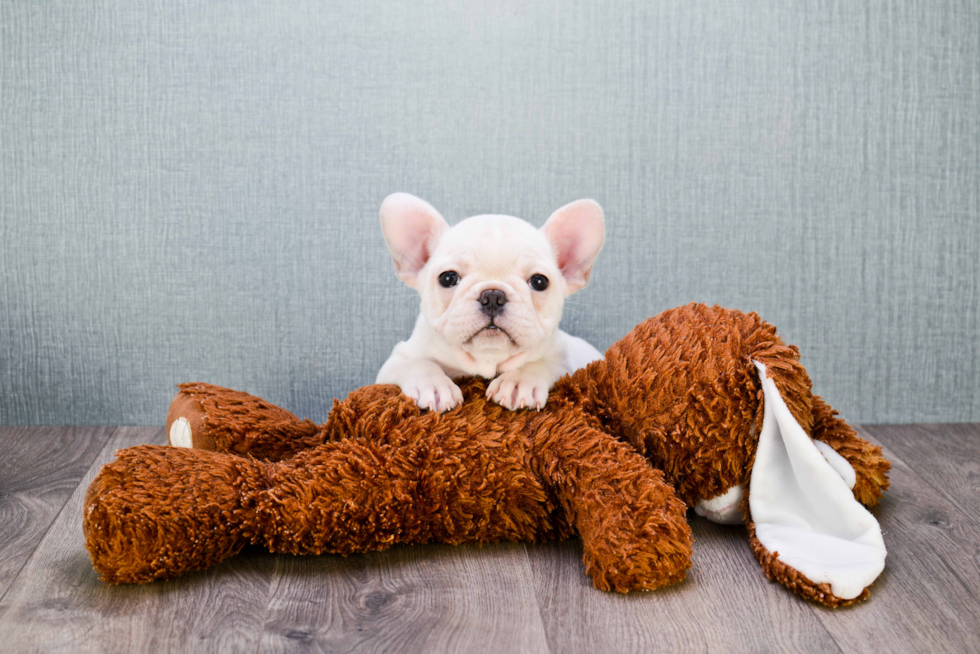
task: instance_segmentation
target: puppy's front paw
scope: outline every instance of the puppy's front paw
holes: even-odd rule
[[[463,396],[458,386],[445,374],[439,376],[433,375],[427,375],[412,380],[401,387],[402,392],[414,400],[419,407],[439,412],[444,412],[459,406],[463,401]]]
[[[502,374],[494,379],[487,388],[486,397],[510,410],[525,408],[532,408],[539,410],[545,406],[551,384],[551,379],[522,370],[513,370]]]

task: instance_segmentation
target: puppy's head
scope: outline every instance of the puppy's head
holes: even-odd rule
[[[473,215],[451,228],[437,211],[426,202],[409,194],[397,193],[386,198],[380,212],[383,232],[400,279],[420,293],[424,320],[450,344],[478,360],[532,353],[555,336],[565,298],[588,284],[591,268],[604,240],[603,209],[593,200],[577,200],[557,210],[540,230],[515,217],[498,215]]]

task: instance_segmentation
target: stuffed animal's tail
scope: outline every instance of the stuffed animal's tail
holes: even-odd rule
[[[819,440],[813,441],[794,416],[775,381],[767,375],[766,365],[755,361],[764,396],[764,413],[749,488],[749,529],[753,549],[768,577],[779,581],[802,596],[833,606],[846,605],[868,597],[867,589],[883,570],[886,552],[878,522],[857,500],[852,489],[858,481],[854,469],[845,458]],[[813,435],[830,439],[834,434],[845,437],[828,406],[815,397]]]

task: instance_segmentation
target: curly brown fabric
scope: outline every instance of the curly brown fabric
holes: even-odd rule
[[[719,495],[732,486],[748,481],[757,440],[753,426],[761,423],[763,414],[762,391],[753,360],[765,363],[794,416],[807,432],[812,427],[810,381],[800,362],[797,348],[783,344],[773,327],[755,315],[692,303],[663,313],[640,324],[608,350],[604,359],[576,372],[569,384],[559,383],[555,391],[567,393],[600,419],[605,430],[627,440],[663,471],[687,505]]]
[[[816,583],[808,579],[798,571],[782,562],[779,558],[779,552],[771,552],[757,539],[754,522],[748,521],[746,525],[750,540],[750,545],[767,578],[781,584],[800,596],[807,599],[834,608],[846,607],[867,599],[870,595],[869,589],[865,588],[863,592],[855,598],[845,600],[834,595],[829,584],[825,583]]]
[[[115,583],[146,582],[212,566],[250,544],[292,554],[349,553],[382,549],[397,543],[527,541],[582,537],[586,570],[597,588],[622,592],[653,589],[682,580],[690,566],[691,540],[685,508],[749,479],[763,413],[762,390],[752,360],[764,363],[794,416],[805,429],[834,448],[854,466],[859,480],[854,492],[864,503],[874,503],[886,486],[888,465],[878,448],[862,440],[814,394],[796,348],[782,343],[774,328],[753,315],[693,303],[648,319],[608,350],[605,358],[557,382],[543,411],[509,411],[485,399],[486,382],[475,379],[461,383],[465,404],[444,414],[421,411],[393,385],[366,386],[335,402],[327,423],[319,426],[245,393],[204,384],[183,384],[171,407],[166,428],[180,417],[188,421],[194,449],[141,446],[120,451],[117,460],[105,466],[88,489],[83,527],[92,562],[104,580]],[[767,574],[808,599],[834,606],[841,601],[796,579],[775,553],[761,552],[753,534],[753,547]]]
[[[141,446],[120,451],[116,461],[105,466],[88,490],[84,528],[93,563],[107,582],[144,582],[205,568],[251,544],[290,554],[351,553],[382,549],[396,543],[534,541],[565,538],[575,532],[583,538],[586,569],[599,589],[621,591],[651,589],[682,580],[690,564],[691,538],[684,507],[657,471],[627,445],[595,430],[577,408],[559,398],[560,412],[511,412],[485,400],[486,382],[472,379],[462,386],[467,402],[451,415],[422,412],[394,386],[368,386],[338,404],[319,434],[301,433],[320,445],[296,451],[295,443],[282,437],[303,430],[307,424],[278,410],[273,419],[264,419],[267,410],[257,398],[200,383],[181,388],[179,415],[198,427],[194,444],[222,451]],[[237,456],[245,443],[256,446],[266,460]],[[256,425],[274,425],[269,432],[256,431]]]

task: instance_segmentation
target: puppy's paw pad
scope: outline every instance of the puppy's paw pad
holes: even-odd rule
[[[169,438],[171,446],[176,447],[189,448],[193,448],[192,435],[192,431],[189,423],[187,419],[183,417],[178,417],[171,425],[169,432]]]

